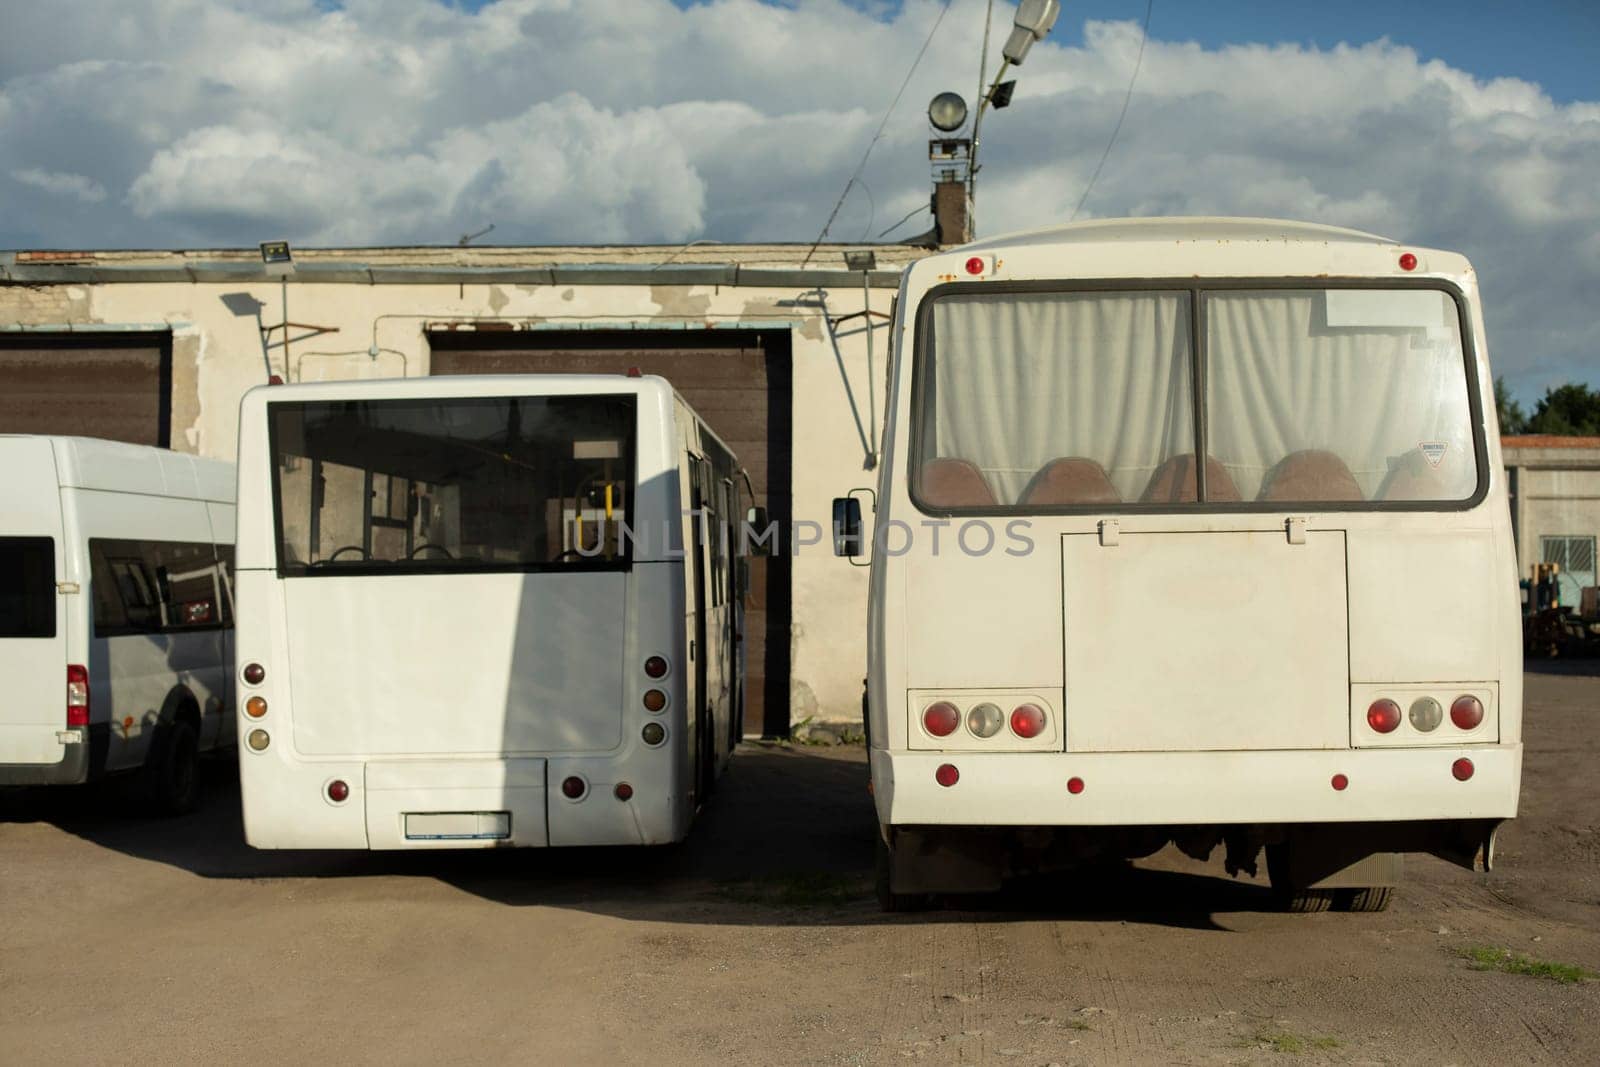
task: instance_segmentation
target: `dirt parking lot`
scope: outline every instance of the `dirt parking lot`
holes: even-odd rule
[[[1412,860],[1399,899],[1385,914],[1277,914],[1264,886],[1167,853],[1133,867],[1023,885],[975,909],[883,917],[871,899],[872,824],[861,749],[746,745],[686,846],[643,853],[607,850],[392,855],[254,852],[242,844],[236,780],[225,764],[212,770],[204,811],[185,820],[155,821],[122,812],[114,788],[0,799],[0,1064],[322,1060],[337,1063],[968,1063],[1600,1063],[1600,983],[1513,973],[1544,962],[1600,970],[1600,664],[1529,675],[1523,815],[1503,832],[1497,872],[1482,877],[1429,858]],[[1475,969],[1473,950],[1509,969]]]

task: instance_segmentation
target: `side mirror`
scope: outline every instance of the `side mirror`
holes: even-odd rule
[[[745,528],[743,542],[749,555],[771,556],[776,549],[778,542],[776,530],[772,528],[766,507],[752,506],[747,509],[745,516]]]
[[[862,555],[862,521],[860,501],[852,496],[833,499],[833,533],[834,555],[846,557],[856,557]]]

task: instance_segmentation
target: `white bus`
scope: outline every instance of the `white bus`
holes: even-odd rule
[[[871,555],[867,729],[880,838],[879,895],[884,908],[912,907],[931,893],[996,889],[1005,875],[1101,857],[1141,858],[1172,842],[1195,858],[1224,846],[1228,871],[1254,872],[1264,846],[1273,889],[1294,910],[1383,908],[1407,851],[1488,866],[1496,824],[1516,815],[1521,763],[1521,659],[1513,545],[1475,272],[1463,257],[1324,226],[1246,219],[1146,219],[1091,222],[980,243],[916,262],[905,274],[892,327],[895,353],[874,527],[861,531],[861,494],[835,501],[837,551]]]
[[[190,811],[198,801],[197,756],[233,743],[232,690],[234,474],[232,465],[155,448],[77,437],[0,435],[0,466],[7,474],[0,502],[0,786],[76,784],[111,773],[140,771],[147,800],[167,815]]]
[[[742,487],[734,456],[662,378],[634,376],[518,375],[350,382],[258,388],[244,396],[240,424],[240,764],[246,838],[257,848],[407,849],[462,847],[658,844],[681,840],[735,745],[742,686],[737,528]]]

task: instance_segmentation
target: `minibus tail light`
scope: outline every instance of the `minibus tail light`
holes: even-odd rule
[[[669,668],[667,660],[660,656],[651,656],[644,662],[644,671],[651,679],[659,679],[665,676]]]
[[[1038,736],[1045,730],[1046,720],[1044,712],[1038,705],[1031,703],[1023,703],[1013,710],[1010,721],[1013,732],[1023,739],[1030,739]]]
[[[561,785],[561,791],[566,798],[572,800],[582,799],[588,793],[588,786],[584,779],[574,775],[564,779]]]
[[[959,771],[953,764],[942,764],[936,770],[936,780],[940,786],[953,787],[959,780]]]
[[[90,700],[88,672],[83,665],[67,665],[67,676],[66,725],[70,727],[89,725],[89,714]]]
[[[928,706],[923,713],[923,724],[928,733],[937,737],[946,737],[955,731],[961,723],[961,714],[954,704],[947,701],[938,701]]]
[[[345,781],[336,779],[328,783],[326,790],[328,799],[334,803],[342,803],[347,800],[350,794],[350,787]]]
[[[1463,730],[1472,730],[1482,723],[1484,715],[1483,705],[1477,698],[1469,694],[1460,696],[1451,704],[1451,720],[1456,727]]]
[[[1372,703],[1367,710],[1367,720],[1371,729],[1380,734],[1388,734],[1397,729],[1401,721],[1401,712],[1397,703],[1387,698],[1380,698]]]
[[[1475,769],[1471,760],[1464,757],[1456,760],[1452,765],[1452,775],[1459,781],[1466,781],[1472,778]]]

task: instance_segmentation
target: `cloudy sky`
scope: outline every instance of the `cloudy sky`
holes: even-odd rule
[[[104,0],[0,1],[0,248],[240,246],[279,236],[310,245],[447,243],[493,222],[492,243],[814,239],[938,16],[944,0]],[[1494,363],[1526,401],[1562,380],[1600,380],[1600,64],[1600,5],[1584,0],[1507,6],[1158,0],[1124,128],[1080,215],[1247,214],[1320,220],[1468,253],[1483,275]],[[986,120],[978,221],[984,235],[1066,220],[1074,212],[1119,113],[1139,49],[1146,0],[1069,1],[1055,33],[1021,67],[1014,106]],[[953,0],[863,176],[834,221],[832,239],[867,240],[927,202],[925,102],[942,88],[974,97],[985,0]],[[1010,22],[1011,5],[998,0],[994,54]],[[924,212],[889,236],[908,237],[928,228]]]

